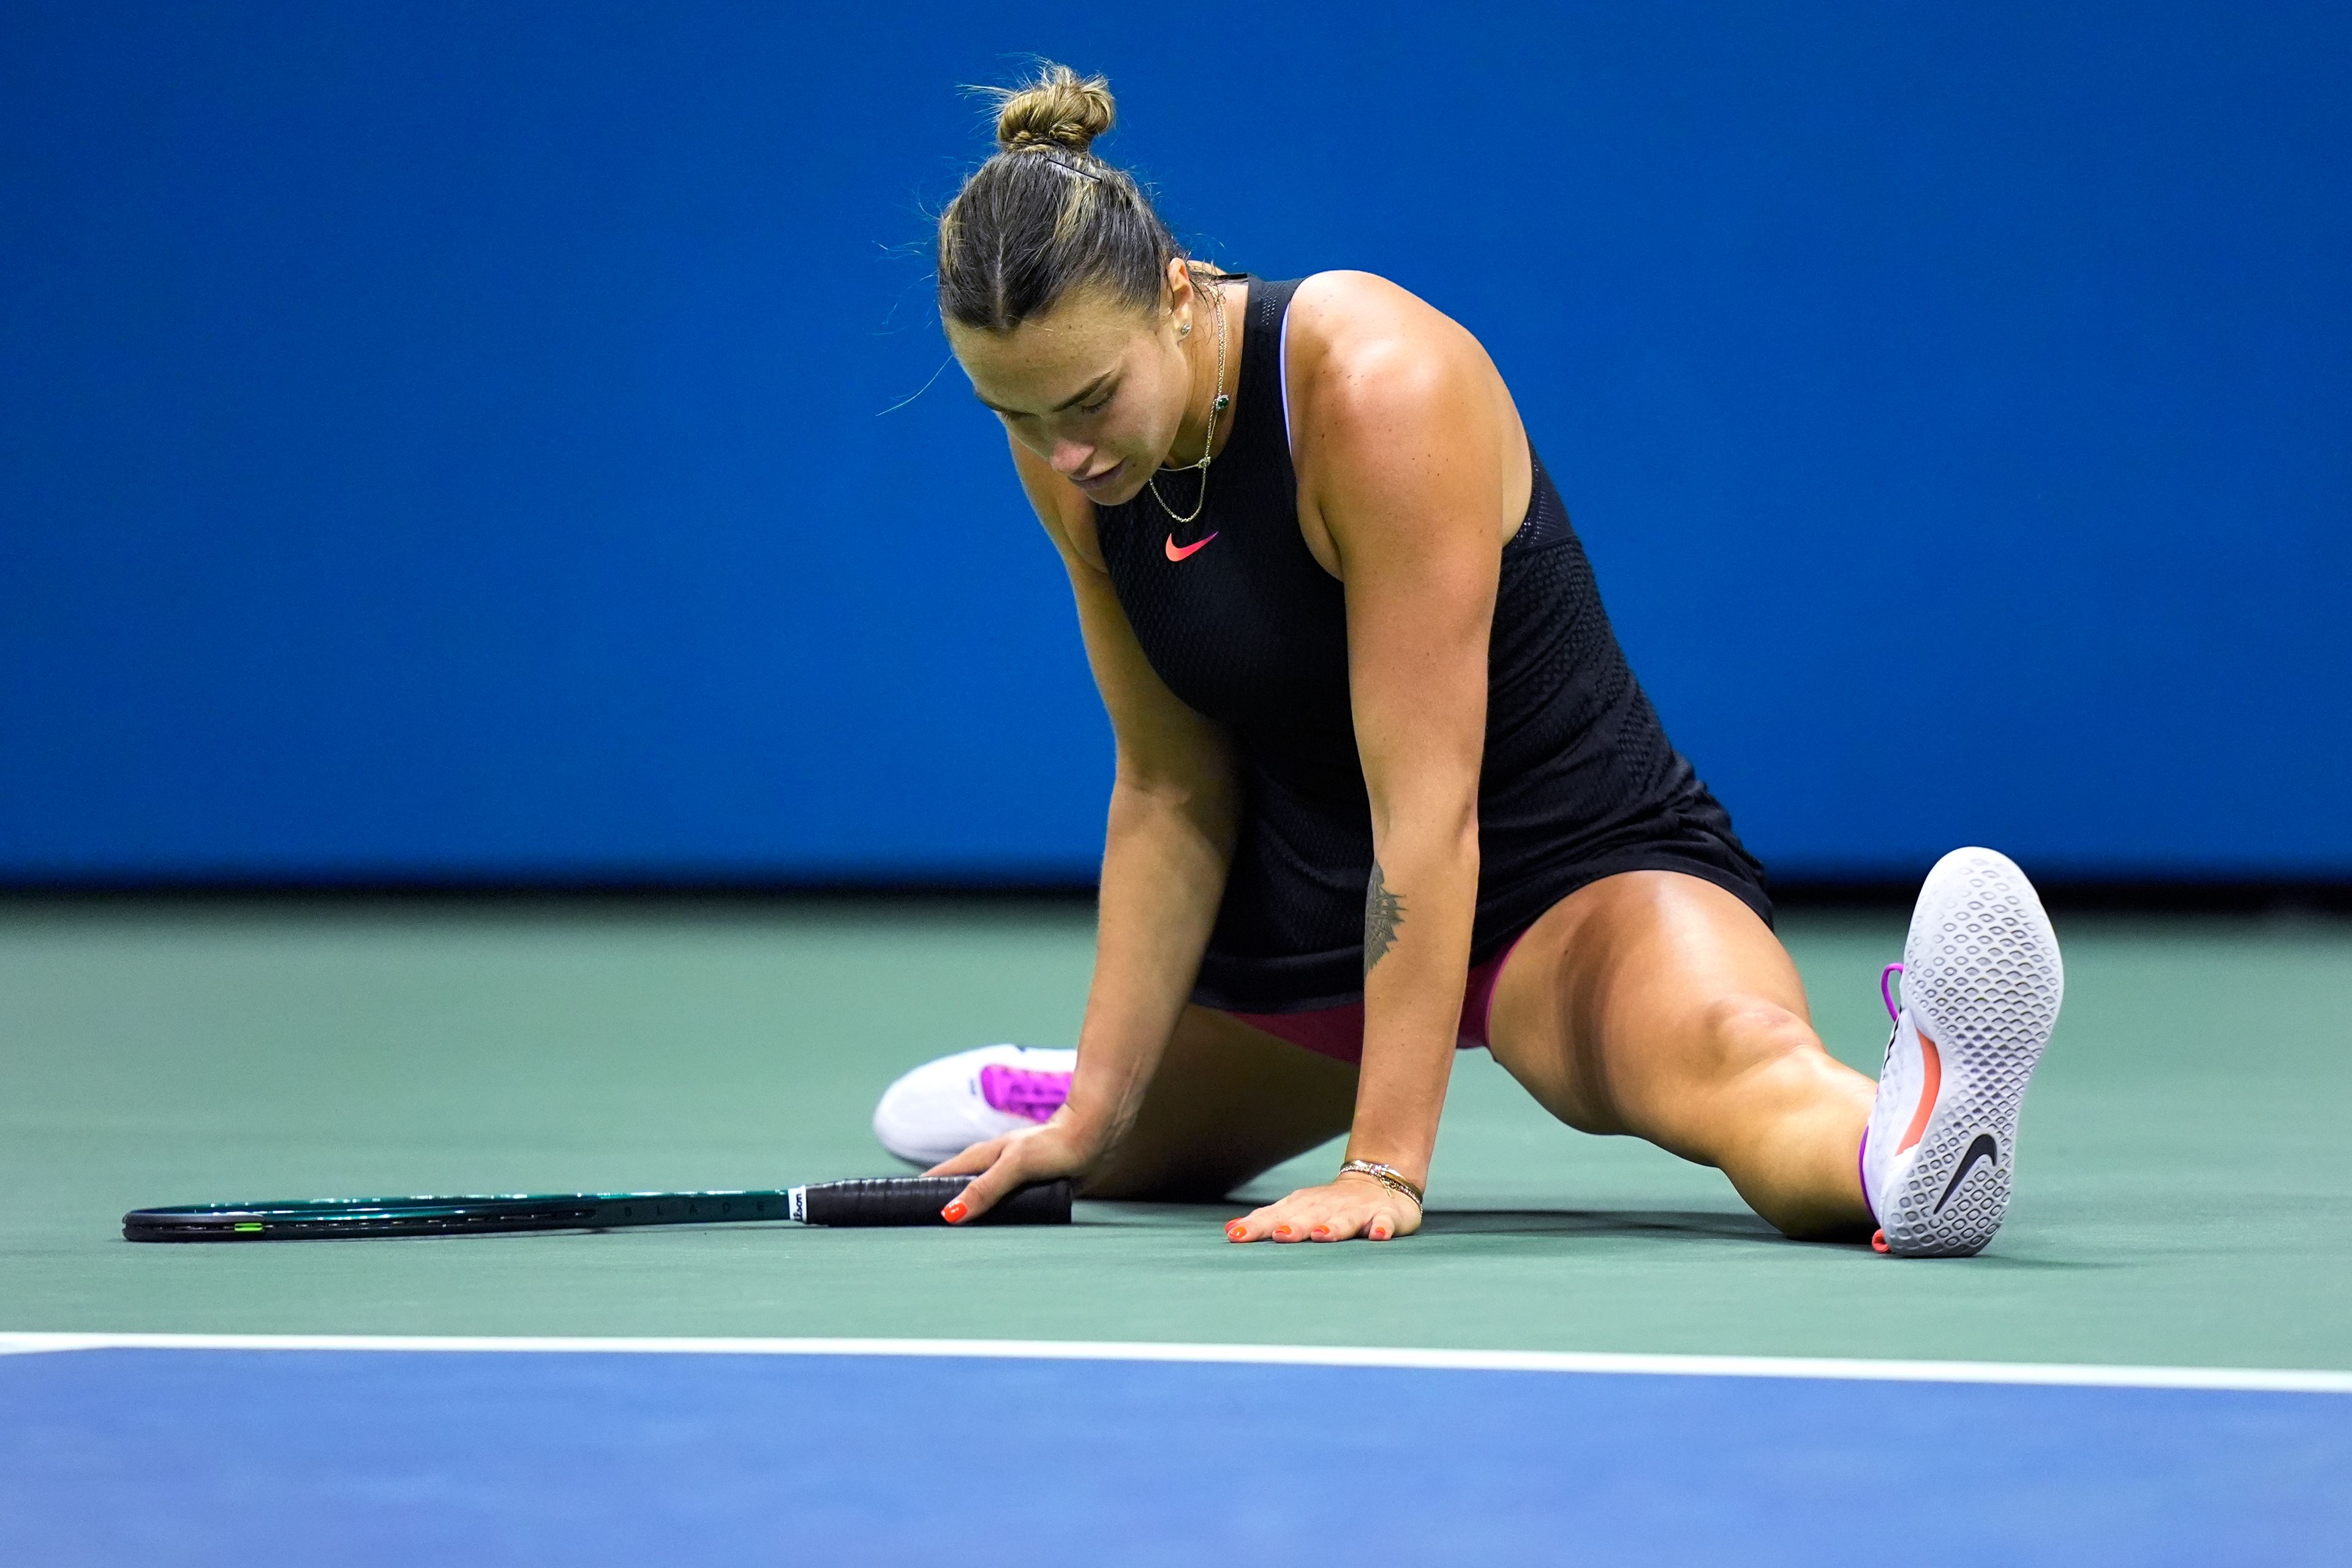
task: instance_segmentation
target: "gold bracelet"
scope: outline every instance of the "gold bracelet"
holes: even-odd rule
[[[1383,1163],[1362,1160],[1349,1160],[1341,1166],[1339,1174],[1343,1176],[1351,1173],[1366,1175],[1413,1201],[1418,1211],[1424,1207],[1423,1190],[1392,1166]]]

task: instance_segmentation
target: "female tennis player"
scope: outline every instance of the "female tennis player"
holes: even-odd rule
[[[1989,849],[1956,850],[1929,874],[1908,932],[1900,1009],[1878,1084],[1834,1060],[1811,1028],[1799,973],[1775,936],[1759,865],[1664,731],[1614,640],[1583,550],[1495,364],[1470,332],[1394,283],[1353,271],[1275,283],[1190,259],[1130,177],[1090,151],[1114,117],[1108,85],[1055,66],[1001,99],[996,153],[971,175],[939,220],[938,292],[949,342],[979,397],[1005,425],[1014,468],[1068,574],[1089,659],[1116,734],[1094,974],[1072,1073],[1001,1049],[949,1058],[893,1086],[877,1127],[900,1152],[955,1149],[975,1107],[1002,1120],[934,1171],[972,1177],[944,1215],[961,1223],[1024,1183],[1070,1175],[1096,1197],[1209,1199],[1342,1132],[1349,1140],[1336,1176],[1231,1221],[1234,1242],[1402,1238],[1416,1231],[1454,1049],[1484,1046],[1556,1118],[1586,1132],[1632,1134],[1723,1172],[1754,1210],[1790,1237],[1864,1237],[1897,1255],[1972,1254],[1999,1226],[2011,1188],[2019,1104],[2060,1005],[2061,955],[2032,885]]]

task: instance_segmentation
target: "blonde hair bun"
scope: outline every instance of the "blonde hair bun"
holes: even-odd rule
[[[943,321],[999,333],[1009,332],[1080,288],[1094,288],[1145,316],[1159,313],[1170,262],[1186,255],[1131,175],[1102,161],[1089,148],[1113,123],[1116,105],[1102,77],[1083,78],[1066,66],[1040,60],[1033,77],[1011,86],[977,89],[996,108],[998,151],[974,169],[938,218],[937,294]]]
[[[996,137],[999,147],[1006,152],[1052,145],[1084,154],[1093,141],[1113,126],[1116,106],[1105,77],[1081,78],[1068,67],[1050,62],[1043,64],[1034,78],[1016,87],[988,89],[998,100]]]

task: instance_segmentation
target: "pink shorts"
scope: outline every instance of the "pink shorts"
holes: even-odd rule
[[[1274,1015],[1234,1012],[1228,1015],[1264,1032],[1316,1053],[1354,1064],[1361,1060],[1365,1009],[1361,1003],[1309,1011]],[[1516,936],[1498,956],[1469,971],[1457,1030],[1457,1048],[1486,1048],[1489,1043],[1488,1026],[1493,991],[1501,972],[1520,939]]]

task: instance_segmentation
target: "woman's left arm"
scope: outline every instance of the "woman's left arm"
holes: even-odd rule
[[[1360,324],[1326,348],[1305,386],[1294,392],[1305,522],[1327,535],[1345,585],[1353,724],[1370,803],[1375,859],[1367,889],[1364,950],[1366,1027],[1357,1102],[1346,1158],[1389,1165],[1418,1187],[1425,1184],[1453,1059],[1468,963],[1479,873],[1477,797],[1485,739],[1488,647],[1510,471],[1507,443],[1525,440],[1493,366],[1467,331],[1391,286],[1401,305],[1377,296],[1349,314]],[[1387,1239],[1419,1228],[1418,1205],[1371,1177],[1349,1174],[1250,1215],[1234,1239]]]

